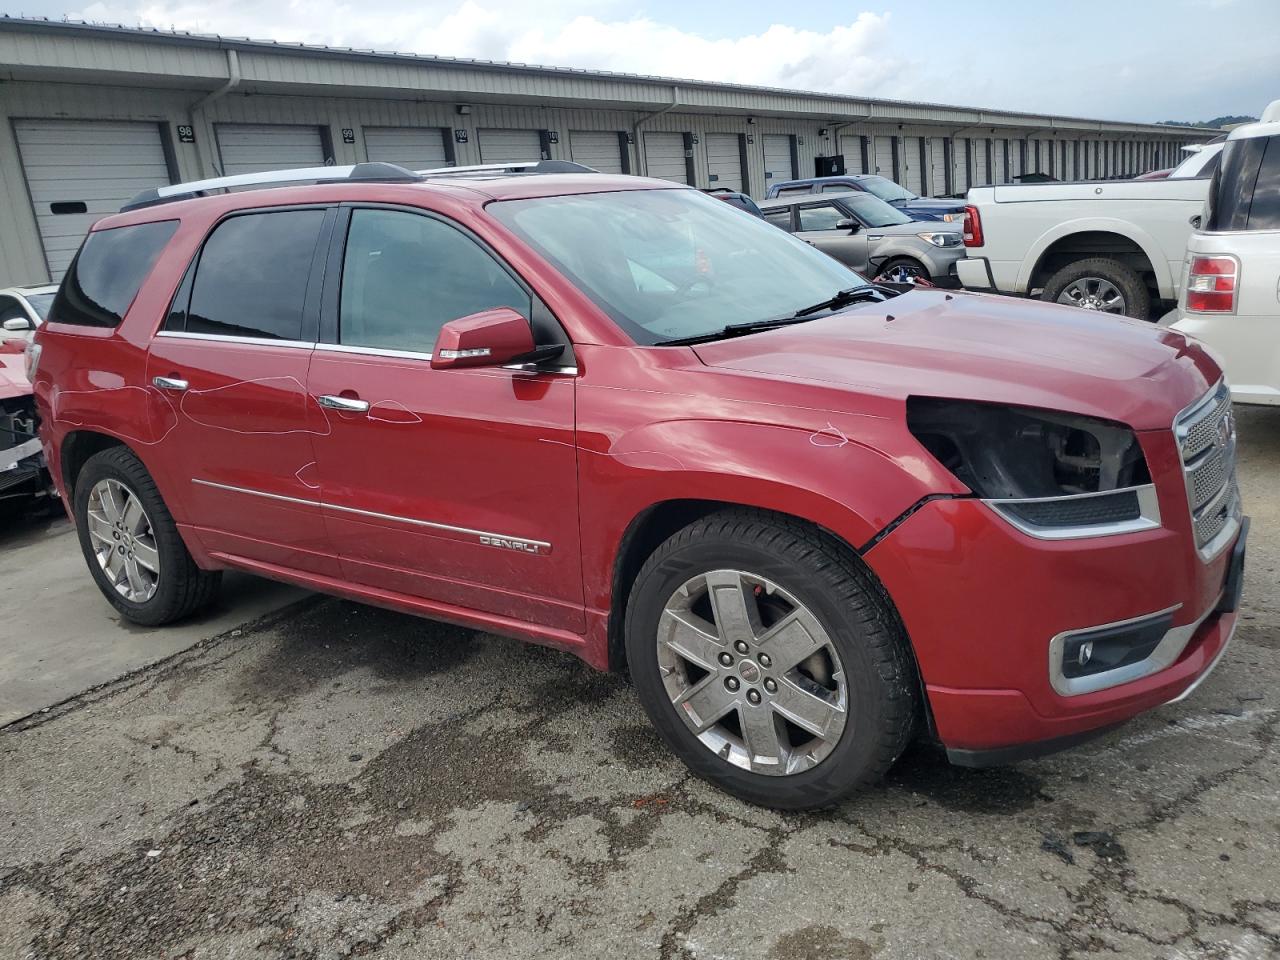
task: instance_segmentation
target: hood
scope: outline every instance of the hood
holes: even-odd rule
[[[747,336],[697,345],[694,349],[703,364],[847,389],[852,392],[903,400],[912,395],[986,401],[1072,412],[1123,422],[1136,429],[1169,429],[1175,414],[1206,392],[1222,374],[1200,345],[1167,328],[1070,307],[999,296],[920,290],[877,304],[862,305],[816,320]]]
[[[25,373],[25,348],[10,341],[0,342],[0,399],[8,399],[14,397],[32,395],[32,386]]]

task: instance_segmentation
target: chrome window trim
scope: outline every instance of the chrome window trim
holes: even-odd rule
[[[1145,531],[1161,528],[1161,519],[1158,498],[1154,484],[1112,490],[1041,498],[986,498],[981,500],[1004,520],[1023,533],[1038,539],[1056,541],[1111,536]],[[1033,524],[1002,508],[1006,505],[1034,503],[1068,502],[1110,496],[1127,492],[1137,492],[1140,514],[1137,518],[1109,523],[1059,527],[1047,527]]]
[[[318,343],[314,348],[320,351],[358,355],[429,361],[433,359],[433,354],[429,353],[382,348],[340,344]],[[577,376],[579,372],[577,366],[550,367],[533,364],[505,364],[500,369],[516,372],[537,373],[546,373]]]
[[[1172,614],[1182,608],[1180,604],[1152,613],[1128,619],[1065,631],[1054,636],[1049,643],[1049,671],[1052,688],[1061,696],[1068,697],[1091,693],[1137,680],[1165,669],[1177,661],[1197,630],[1216,610],[1221,599],[1220,593],[1199,617],[1191,623],[1170,628],[1152,652],[1141,661],[1083,677],[1067,678],[1062,674],[1062,651],[1067,641],[1074,636],[1112,628],[1131,626]]]
[[[321,501],[295,497],[215,482],[193,477],[191,483],[216,489],[274,500],[392,521],[441,531],[468,535],[481,539],[482,545],[501,546],[505,544],[483,543],[484,538],[495,540],[525,544],[535,548],[538,554],[551,553],[552,543],[515,535],[497,533],[356,508]]]
[[[180,331],[160,331],[156,334],[156,338],[177,339],[198,341],[221,342],[314,350],[318,346],[314,341],[291,340],[216,334],[209,334]]]

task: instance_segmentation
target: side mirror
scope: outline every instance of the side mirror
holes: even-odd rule
[[[3,330],[6,332],[27,332],[33,329],[33,325],[29,319],[22,317],[15,317],[3,321]]]
[[[861,226],[859,222],[851,218],[842,218],[836,222],[835,229],[840,230],[847,230],[851,233],[857,233]]]
[[[508,307],[499,307],[450,321],[441,328],[432,353],[431,368],[438,369],[503,366],[523,358],[536,351],[530,322],[516,311]]]

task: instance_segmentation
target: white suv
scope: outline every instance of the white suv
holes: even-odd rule
[[[1280,405],[1280,99],[1270,103],[1259,122],[1237,128],[1229,134],[1198,225],[1189,238],[1174,329],[1199,338],[1219,354],[1237,402]]]

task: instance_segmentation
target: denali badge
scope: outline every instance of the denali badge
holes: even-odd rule
[[[528,541],[520,539],[481,534],[479,538],[480,543],[484,545],[508,549],[533,554],[538,554],[542,552],[545,545],[535,541]]]

